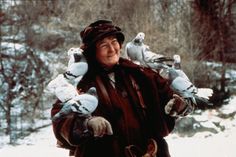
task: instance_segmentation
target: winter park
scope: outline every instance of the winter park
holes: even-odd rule
[[[0,24],[1,29],[0,68],[0,157],[14,157],[18,156],[27,157],[65,157],[69,156],[69,149],[59,147],[64,141],[58,142],[55,133],[61,127],[67,126],[63,122],[65,117],[77,117],[76,126],[81,129],[86,124],[84,133],[77,129],[83,139],[102,138],[104,134],[109,137],[115,137],[116,133],[109,120],[94,121],[95,127],[103,121],[105,126],[106,130],[99,128],[90,132],[88,125],[96,117],[95,113],[99,112],[101,101],[111,102],[112,93],[108,92],[110,98],[100,98],[100,92],[106,95],[108,94],[100,91],[104,86],[98,81],[99,86],[86,86],[86,91],[76,88],[86,75],[91,65],[85,53],[86,47],[86,35],[96,30],[95,34],[104,32],[98,30],[117,32],[113,36],[118,40],[121,51],[121,58],[130,61],[132,66],[137,66],[157,74],[161,79],[166,81],[171,89],[176,95],[166,103],[163,109],[163,113],[175,119],[174,127],[168,135],[163,137],[168,144],[169,152],[172,157],[236,157],[236,43],[236,0],[150,0],[146,1],[140,0],[126,0],[122,1],[110,0],[93,1],[61,0],[0,0]],[[129,150],[138,157],[161,157],[158,153],[160,146],[158,142],[145,149]],[[140,88],[137,84],[138,79],[133,81],[132,75],[119,73],[121,77],[125,76],[129,79],[141,105],[145,102],[154,102],[154,98],[149,101],[140,96]],[[121,86],[115,85],[121,81],[116,78],[115,73],[108,70],[107,77],[112,87],[120,90]],[[126,87],[119,96],[130,99],[130,90],[127,84],[123,81]],[[102,23],[94,26],[88,24],[97,20]],[[110,20],[119,27],[114,27],[108,22],[100,19]],[[60,108],[56,107],[56,100],[60,101]],[[120,36],[120,27],[126,37]],[[111,113],[118,116],[122,111]],[[153,113],[151,118],[160,116]],[[101,42],[101,48],[107,47]],[[181,108],[181,99],[185,105]],[[111,43],[114,45],[114,39]],[[127,123],[136,121],[127,121]]]

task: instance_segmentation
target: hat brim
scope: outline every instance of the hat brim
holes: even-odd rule
[[[102,40],[107,37],[112,36],[116,36],[119,43],[122,44],[123,44],[123,43],[125,39],[125,37],[123,33],[119,31],[110,31],[112,32],[107,32],[103,33],[98,36],[96,36],[96,37],[91,43],[91,44],[95,44],[97,42]]]

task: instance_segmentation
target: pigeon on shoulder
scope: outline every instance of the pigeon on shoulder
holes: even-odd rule
[[[171,58],[158,54],[152,52],[147,45],[144,44],[144,42],[145,34],[141,32],[137,34],[137,35],[133,40],[126,44],[125,53],[129,59],[133,61],[133,62],[145,67],[148,67],[159,73],[163,78],[167,79],[170,83],[170,85],[174,92],[187,99],[189,99],[196,105],[204,104],[207,105],[213,105],[209,102],[209,98],[212,94],[214,92],[210,89],[206,92],[205,93],[200,95],[198,91],[202,91],[193,85],[193,84],[189,79],[187,75],[182,70],[180,65],[181,59],[179,55],[175,55]],[[173,63],[173,65],[170,65],[166,63],[169,62]]]
[[[77,79],[82,77],[87,71],[88,69],[88,65],[85,58],[83,54],[83,50],[79,48],[71,48],[68,52],[69,60],[67,69],[65,73],[61,74],[59,74],[56,78],[49,82],[48,86],[47,87],[51,93],[55,95],[62,103],[61,102],[62,107],[60,111],[52,117],[52,120],[56,120],[72,112],[78,113],[79,116],[90,116],[92,113],[96,108],[98,104],[96,89],[95,87],[92,87],[85,93],[80,94],[77,89],[71,82]]]
[[[152,66],[154,60],[159,58],[163,56],[163,55],[155,53],[151,51],[148,45],[144,44],[145,34],[143,32],[139,32],[134,39],[126,44],[125,51],[125,56],[129,59],[133,61],[135,63],[144,66]]]

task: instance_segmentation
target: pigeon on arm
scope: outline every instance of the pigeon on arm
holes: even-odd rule
[[[181,59],[179,55],[175,55],[174,54],[173,59],[162,55],[154,53],[150,51],[148,46],[143,43],[145,37],[144,33],[141,32],[137,34],[137,35],[132,41],[128,42],[125,48],[125,53],[128,57],[131,60],[135,63],[136,63],[142,66],[148,67],[160,73],[161,76],[169,80],[171,88],[175,91],[176,94],[178,94],[184,98],[189,100],[196,105],[202,106],[207,105],[213,105],[209,102],[209,98],[212,96],[213,92],[214,91],[208,88],[196,88],[191,82],[187,76],[182,70],[180,65]],[[170,61],[175,63],[171,66],[167,64],[165,63]]]
[[[63,105],[60,111],[52,117],[53,122],[54,121],[72,112],[78,113],[79,116],[84,116],[86,117],[91,115],[91,114],[96,108],[98,104],[96,89],[95,87],[91,87],[86,93],[79,94],[79,92],[74,85],[73,86],[70,82],[82,77],[87,71],[88,69],[88,65],[85,58],[82,54],[83,50],[79,48],[71,48],[68,52],[69,60],[67,69],[65,73],[61,74],[59,74],[56,78],[49,82],[48,87],[49,91],[53,94],[62,102],[61,104]]]
[[[170,86],[174,91],[174,92],[178,94],[184,98],[191,100],[191,102],[197,106],[211,105],[213,104],[209,102],[209,98],[212,96],[213,92],[213,90],[209,88],[198,88],[192,83],[184,72],[179,68],[181,67],[180,62],[181,60],[179,55],[174,55],[174,63],[172,66],[172,67],[166,65],[161,62],[157,62],[159,69],[157,70],[162,77],[166,79],[170,82]]]

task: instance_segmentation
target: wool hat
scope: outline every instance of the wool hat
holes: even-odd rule
[[[103,20],[99,20],[92,23],[88,26],[82,31],[80,33],[81,38],[84,45],[84,46],[88,47],[92,46],[98,41],[108,36],[114,35],[116,36],[119,43],[121,44],[123,43],[125,38],[124,35],[119,27],[114,25],[112,22],[113,21]]]

